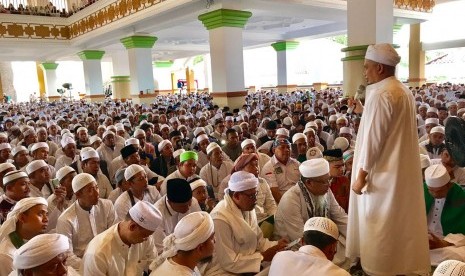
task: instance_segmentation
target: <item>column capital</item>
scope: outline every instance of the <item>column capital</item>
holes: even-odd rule
[[[141,48],[152,48],[155,43],[158,39],[157,37],[153,36],[129,36],[131,37],[127,37],[120,39],[120,41],[124,46],[126,49]]]
[[[221,27],[229,27],[244,28],[244,27],[248,20],[252,16],[252,12],[238,10],[226,9],[219,9],[203,14],[199,15],[198,18],[203,24],[207,30],[209,30]]]
[[[44,62],[40,64],[44,70],[56,70],[59,64],[54,62]]]
[[[82,51],[77,53],[81,60],[101,60],[103,56],[105,53],[105,51],[97,50],[86,50]]]
[[[297,41],[279,41],[272,44],[271,45],[274,49],[274,50],[278,52],[281,51],[293,50],[297,48],[300,43]]]
[[[157,61],[153,62],[153,65],[158,68],[168,68],[172,66],[174,62],[170,60],[166,61]]]

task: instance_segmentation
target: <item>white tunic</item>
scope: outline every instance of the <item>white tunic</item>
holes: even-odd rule
[[[270,188],[278,187],[281,193],[283,193],[287,191],[299,181],[300,177],[299,167],[300,163],[294,158],[290,158],[287,164],[283,164],[277,160],[275,156],[273,156],[268,163],[266,163],[259,175],[264,178],[270,186]]]
[[[68,259],[69,265],[78,270],[80,266],[81,259],[88,244],[96,235],[106,230],[115,223],[115,211],[112,202],[106,199],[99,199],[98,203],[92,208],[90,212],[86,211],[80,207],[78,201],[75,201],[70,207],[66,209],[58,219],[56,230],[56,233],[65,235],[69,239],[71,251]]]
[[[349,276],[350,274],[330,261],[320,249],[311,245],[307,245],[300,247],[298,251],[288,251],[278,252],[274,257],[272,261],[268,276],[276,276],[291,275],[296,276],[300,275],[343,276]]]
[[[149,264],[154,260],[157,255],[152,236],[142,243],[132,244],[130,247],[122,241],[118,232],[118,224],[111,227],[107,230],[96,236],[89,244],[83,257],[82,262],[81,272],[83,276],[97,276],[138,275],[142,275],[143,271],[148,269]]]
[[[166,177],[163,181],[160,188],[160,194],[162,195],[166,195],[167,191],[167,181],[171,179],[177,179],[175,178],[183,179],[189,181],[195,178],[196,178],[200,177],[196,174],[193,175],[187,178],[184,177],[179,171],[179,169],[178,169]]]
[[[227,177],[231,172],[231,171],[234,166],[234,164],[230,161],[224,161],[221,165],[219,169],[218,169],[209,162],[200,170],[199,174],[200,178],[204,180],[207,184],[207,185],[211,185],[215,194],[215,197],[218,199],[219,188],[221,181]]]
[[[130,197],[127,191],[126,191],[120,195],[116,200],[114,205],[116,212],[118,222],[119,221],[123,221],[127,215],[132,205],[130,198]],[[147,186],[147,190],[145,192],[143,197],[143,201],[153,204],[154,204],[162,197],[155,186]],[[134,202],[136,202],[140,201],[138,198],[134,197]]]
[[[416,273],[424,273],[430,270],[426,217],[419,156],[418,140],[416,130],[415,103],[411,92],[393,76],[367,87],[367,96],[365,109],[362,117],[356,144],[352,174],[352,183],[355,183],[358,173],[361,168],[368,172],[366,190],[363,195],[358,195],[351,191],[349,207],[349,217],[347,239],[347,255],[352,258],[360,257],[364,271],[369,274],[382,275],[392,275]]]
[[[192,270],[188,267],[175,263],[171,258],[167,258],[161,265],[151,272],[150,276],[166,276],[170,275],[183,276],[201,276],[201,274],[197,267],[196,266],[194,270]]]
[[[0,243],[0,275],[7,275],[14,270],[13,261],[13,256],[17,249],[15,247],[12,243],[9,237],[5,237]]]

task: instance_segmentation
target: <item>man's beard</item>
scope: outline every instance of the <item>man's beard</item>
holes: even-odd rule
[[[313,202],[312,202],[314,205],[315,214],[324,214],[325,210],[327,205],[326,194],[317,196],[312,194],[313,193],[309,193],[310,196]]]
[[[207,257],[206,257],[200,260],[199,263],[200,264],[204,264],[208,263],[212,261],[213,256],[209,256]]]

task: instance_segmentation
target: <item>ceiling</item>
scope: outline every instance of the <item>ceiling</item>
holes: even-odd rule
[[[265,46],[280,40],[301,39],[311,39],[346,33],[347,23],[346,2],[341,0],[235,0],[233,5],[231,0],[215,0],[209,8],[205,5],[213,0],[165,0],[149,11],[142,11],[118,23],[113,23],[69,41],[20,40],[0,38],[0,60],[37,60],[42,61],[65,60],[79,60],[76,53],[80,51],[89,49],[107,51],[103,60],[110,60],[111,53],[118,52],[125,49],[118,39],[135,34],[148,34],[156,36],[158,40],[152,50],[153,60],[168,60],[189,57],[209,52],[209,41],[208,32],[198,19],[198,15],[215,9],[220,5],[231,5],[240,6],[242,10],[252,11],[253,15],[246,24],[243,34],[243,44],[245,48],[252,48]],[[427,20],[428,14],[395,9],[396,22],[407,24]],[[32,16],[16,15],[0,15],[0,22],[14,18],[18,20],[39,20]],[[53,18],[53,20],[63,20],[69,23],[84,15],[79,13],[69,18]],[[102,5],[106,2],[110,3],[115,0],[99,0],[96,4]],[[89,9],[96,9],[91,6],[82,11]]]

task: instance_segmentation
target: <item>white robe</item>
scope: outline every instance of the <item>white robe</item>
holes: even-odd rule
[[[358,195],[351,191],[349,207],[349,215],[346,251],[347,256],[352,258],[360,257],[363,269],[369,274],[382,275],[392,275],[429,272],[430,268],[426,219],[419,154],[418,141],[416,130],[415,103],[411,92],[393,76],[367,87],[366,106],[361,120],[354,158],[352,176],[352,183],[355,183],[358,173],[361,168],[368,172],[366,190],[362,195]]]
[[[192,270],[186,266],[181,265],[176,263],[169,258],[168,257],[161,265],[151,272],[150,276],[176,275],[177,276],[200,276],[202,275],[196,266],[194,270]]]

